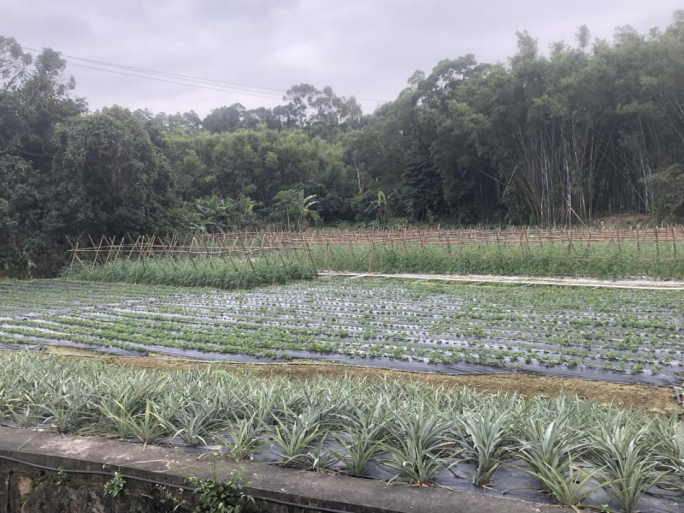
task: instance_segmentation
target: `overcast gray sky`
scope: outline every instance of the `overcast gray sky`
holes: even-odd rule
[[[305,82],[321,88],[329,84],[337,94],[372,100],[393,100],[416,68],[429,72],[439,60],[472,53],[482,62],[503,61],[515,51],[515,31],[527,30],[538,39],[543,51],[555,40],[573,41],[577,26],[587,24],[595,37],[611,38],[615,26],[631,25],[643,32],[669,23],[675,10],[684,6],[684,0],[466,0],[108,0],[0,0],[0,35],[15,37],[22,45],[35,48],[51,47],[68,55],[124,65],[284,91],[293,84]],[[68,70],[77,80],[77,94],[86,97],[92,110],[111,104],[169,112],[194,110],[203,116],[213,108],[238,102],[249,108],[278,105],[279,99],[194,88],[72,66]],[[279,92],[262,90],[256,94],[280,96]],[[366,113],[376,104],[364,100]]]

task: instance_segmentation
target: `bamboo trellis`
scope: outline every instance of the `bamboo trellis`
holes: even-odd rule
[[[273,230],[230,232],[202,235],[197,238],[211,241],[254,240],[270,246],[286,246],[304,244],[314,245],[343,244],[364,245],[374,243],[390,243],[469,244],[482,244],[486,243],[509,244],[520,243],[521,240],[539,243],[565,243],[569,241],[599,243],[604,242],[620,244],[625,243],[652,243],[684,242],[684,226],[663,226],[650,228],[559,228],[547,229],[535,227],[513,227],[502,229],[474,228],[462,229],[448,229],[436,228],[426,229],[410,228],[388,229],[312,229],[301,232]]]
[[[537,245],[561,245],[573,251],[580,246],[591,248],[607,244],[619,252],[628,247],[633,248],[642,260],[659,258],[666,252],[668,260],[684,258],[684,226],[662,226],[647,228],[560,228],[514,227],[503,229],[472,228],[468,229],[417,228],[348,230],[334,229],[312,229],[300,232],[276,230],[248,231],[234,231],[217,234],[160,237],[155,235],[120,239],[103,236],[97,241],[89,237],[85,244],[80,241],[72,245],[68,266],[94,266],[118,260],[177,259],[184,257],[207,259],[217,258],[248,260],[259,257],[281,261],[283,253],[292,254],[297,260],[306,259],[315,267],[312,248],[324,248],[328,251],[335,247],[347,246],[352,253],[362,247],[371,266],[376,247],[387,246],[409,248],[418,245],[423,247],[432,246],[461,247],[476,245],[483,247],[495,245],[500,248],[514,244],[527,248]],[[642,247],[649,245],[649,255],[641,255]]]
[[[67,265],[68,276],[74,268],[90,268],[116,261],[145,262],[151,260],[163,260],[177,262],[183,259],[186,266],[190,263],[194,266],[196,261],[205,261],[212,265],[212,259],[222,259],[227,263],[231,263],[234,269],[239,270],[238,262],[245,263],[254,271],[254,259],[262,259],[270,266],[287,267],[282,254],[286,254],[297,262],[315,268],[313,257],[310,248],[305,241],[300,244],[285,245],[270,239],[266,245],[266,238],[247,237],[243,238],[239,233],[230,239],[226,238],[213,240],[202,236],[179,236],[161,237],[156,235],[133,238],[121,238],[101,236],[98,242],[89,237],[85,243],[83,239],[71,244],[70,255]]]

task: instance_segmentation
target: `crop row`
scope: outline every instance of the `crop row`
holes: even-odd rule
[[[3,285],[7,299],[0,308],[0,335],[4,341],[33,343],[54,340],[96,346],[112,346],[130,350],[159,350],[165,348],[272,358],[314,357],[318,354],[335,354],[354,359],[376,358],[430,365],[468,363],[522,370],[562,368],[580,372],[585,369],[650,376],[681,371],[684,340],[681,293],[670,291],[640,291],[534,288],[503,286],[432,285],[390,282],[361,282],[340,279],[235,292],[145,286],[124,288],[112,284],[110,295],[101,285],[90,292],[86,283],[52,281],[36,282],[30,286],[20,282]],[[58,308],[49,308],[52,299],[62,297]],[[36,309],[29,308],[35,295]]]
[[[684,425],[674,417],[666,419],[577,400],[536,398],[528,401],[518,396],[484,395],[465,389],[458,390],[406,382],[341,379],[289,380],[282,378],[264,378],[209,369],[159,373],[108,364],[18,353],[0,355],[0,421],[17,427],[46,429],[61,433],[110,436],[149,444],[180,443],[219,451],[235,460],[254,459],[307,470],[319,470],[419,484],[454,484],[452,475],[468,478],[475,487],[507,486],[494,477],[503,465],[510,472],[533,476],[532,484],[565,505],[606,504],[606,492],[612,505],[630,513],[655,498],[652,494],[667,494],[669,502],[684,499]]]

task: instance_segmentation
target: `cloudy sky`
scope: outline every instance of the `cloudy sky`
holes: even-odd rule
[[[545,51],[554,40],[573,42],[577,26],[587,24],[595,37],[611,38],[615,26],[631,25],[643,32],[655,26],[666,27],[676,9],[684,7],[684,0],[213,0],[0,0],[0,35],[11,36],[28,48],[50,47],[66,55],[100,62],[71,59],[69,71],[77,80],[77,94],[87,97],[91,110],[112,104],[169,112],[194,110],[203,116],[213,108],[238,102],[249,108],[281,104],[282,92],[295,83],[311,83],[320,88],[328,84],[340,95],[360,97],[367,113],[379,102],[394,99],[415,69],[430,71],[439,60],[471,53],[484,62],[505,61],[515,50],[515,31],[529,30]],[[210,79],[218,82],[192,82],[199,88],[165,82],[191,82],[170,74]],[[152,75],[157,81],[133,77],[144,73],[131,67],[168,73]],[[131,68],[112,68],[100,63],[113,63]]]

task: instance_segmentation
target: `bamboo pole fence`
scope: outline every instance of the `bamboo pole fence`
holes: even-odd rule
[[[325,244],[348,245],[366,245],[374,243],[385,243],[445,245],[478,245],[490,243],[503,244],[520,244],[523,239],[528,243],[566,243],[570,242],[584,243],[588,242],[595,243],[631,244],[684,242],[684,226],[663,226],[648,229],[630,228],[558,228],[546,229],[526,227],[511,227],[503,229],[479,228],[455,229],[432,228],[428,229],[411,228],[379,229],[309,229],[305,231],[266,230],[236,231],[196,236],[210,240],[234,240],[238,238],[245,240],[256,239],[267,245],[295,245],[299,244],[318,245]]]
[[[640,260],[684,260],[684,226],[662,226],[650,228],[550,228],[528,227],[490,228],[483,227],[455,229],[441,228],[345,229],[310,229],[303,231],[269,230],[245,230],[220,233],[162,237],[156,235],[120,238],[103,236],[99,238],[83,237],[76,241],[70,241],[71,247],[67,268],[92,267],[120,260],[145,262],[151,259],[167,259],[177,264],[196,266],[197,260],[206,260],[212,265],[212,259],[221,259],[234,265],[239,260],[254,269],[253,260],[262,258],[270,265],[286,265],[283,255],[287,255],[300,262],[307,261],[317,271],[324,270],[334,248],[342,248],[347,251],[357,267],[372,270],[380,249],[389,248],[406,253],[412,248],[442,247],[456,258],[464,248],[475,247],[483,251],[489,247],[500,252],[516,246],[523,255],[536,246],[559,246],[567,249],[567,253],[581,259],[595,253],[597,247],[606,246],[615,250],[614,254],[621,255],[624,249],[632,249]],[[313,251],[317,252],[318,260],[314,259]]]

